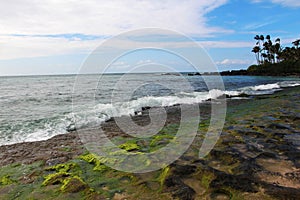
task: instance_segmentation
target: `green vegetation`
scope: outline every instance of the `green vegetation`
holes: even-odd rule
[[[79,177],[77,176],[73,176],[75,177],[71,177],[63,180],[63,184],[60,189],[61,189],[62,192],[66,192],[73,193],[78,192],[87,188],[87,184]]]
[[[247,70],[247,75],[296,75],[300,74],[300,50],[299,46],[300,42],[300,39],[298,39],[293,42],[292,41],[293,47],[283,47],[280,42],[280,38],[277,38],[273,43],[269,34],[265,37],[262,35],[257,35],[253,38],[257,41],[255,46],[253,47],[252,51],[255,55],[257,61],[257,65],[250,66]]]
[[[127,142],[120,145],[118,147],[127,151],[131,151],[138,150],[141,148],[135,143],[137,142],[133,140],[131,141],[127,141]]]
[[[15,182],[13,180],[12,181],[9,175],[6,175],[0,178],[0,184],[3,185],[9,185]]]
[[[94,168],[93,169],[94,171],[98,171],[102,172],[108,169],[108,167],[107,166],[103,164],[106,160],[108,158],[103,158],[90,153],[88,154],[79,156],[81,157],[79,158],[91,164],[94,164]]]
[[[159,175],[158,180],[160,183],[162,187],[164,183],[166,178],[167,178],[167,177],[169,173],[170,167],[168,166],[166,167],[164,167],[161,171],[160,175]]]

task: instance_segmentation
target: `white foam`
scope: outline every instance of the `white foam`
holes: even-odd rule
[[[288,87],[293,87],[300,86],[300,81],[284,81],[279,83],[281,88],[282,86],[283,88]]]
[[[277,83],[273,83],[275,84],[265,84],[256,86],[250,87],[251,89],[256,91],[265,90],[279,89],[280,87],[281,86]]]
[[[114,117],[118,117],[126,115],[135,115],[135,113],[139,113],[143,107],[157,107],[172,106],[178,104],[190,104],[201,103],[209,99],[216,99],[223,95],[228,95],[232,97],[237,97],[244,93],[250,95],[256,95],[271,94],[280,89],[280,83],[276,83],[272,84],[266,84],[255,86],[242,88],[238,90],[232,91],[224,91],[216,89],[213,89],[208,92],[198,92],[186,93],[182,92],[174,96],[162,96],[158,97],[154,96],[147,96],[139,98],[138,99],[126,102],[121,102],[110,104],[98,104],[88,111],[87,110],[79,113],[75,113],[74,115],[76,123],[76,127],[79,128],[89,126],[99,126],[103,122],[108,119]],[[297,83],[284,82],[284,86],[292,86],[292,85],[296,86],[299,84]]]

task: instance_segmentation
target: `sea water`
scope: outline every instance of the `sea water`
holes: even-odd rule
[[[257,95],[271,94],[286,87],[300,86],[300,78],[282,77],[238,76],[226,76],[222,77],[225,88],[224,92],[213,88],[208,89],[205,81],[202,76],[190,76],[187,74],[174,74],[154,73],[152,74],[126,74],[126,80],[122,80],[125,74],[87,75],[68,75],[32,76],[0,77],[0,145],[4,145],[29,141],[37,141],[47,139],[59,134],[63,134],[72,129],[80,127],[99,126],[104,121],[112,117],[127,115],[133,115],[144,107],[153,106],[171,106],[177,104],[185,104],[200,103],[212,98],[217,98],[222,94],[238,98],[239,94]],[[192,89],[187,91],[182,83],[182,79],[186,80],[190,85]],[[216,76],[208,76],[204,79],[213,82]],[[116,86],[122,79],[121,88]],[[176,90],[167,87],[171,84]]]

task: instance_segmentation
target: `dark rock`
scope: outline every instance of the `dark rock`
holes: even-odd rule
[[[255,183],[256,181],[253,177],[246,173],[247,174],[235,175],[228,174],[221,172],[219,174],[218,172],[217,178],[213,180],[210,184],[210,187],[213,188],[222,188],[223,186],[227,186],[237,190],[240,190],[244,192],[258,192],[258,190],[256,187],[257,184]]]
[[[196,192],[182,181],[179,176],[175,175],[174,176],[170,176],[166,179],[165,184],[168,188],[167,190],[169,190],[172,192],[172,196],[181,200],[193,200],[195,196]]]
[[[193,200],[195,195],[195,191],[191,188],[186,185],[183,185],[183,186],[177,189],[173,194],[173,196],[179,198],[181,200]]]
[[[289,130],[292,128],[288,125],[276,123],[273,123],[268,126],[269,128],[278,129],[285,129]]]
[[[272,196],[277,199],[284,200],[299,200],[300,194],[300,190],[298,189],[286,187],[281,186],[272,184],[265,184],[264,186],[265,190],[265,194],[266,193]]]
[[[52,158],[47,160],[45,164],[48,166],[52,166],[66,162],[68,159],[65,157],[60,157],[58,158]]]
[[[66,130],[69,132],[76,131],[76,126],[74,124],[70,124],[70,125],[66,127]]]
[[[229,191],[222,189],[218,189],[216,190],[215,190],[211,193],[210,198],[213,199],[232,199],[232,195]]]
[[[196,166],[188,165],[176,165],[174,171],[175,174],[177,175],[184,176],[189,175],[195,172],[196,172]]]
[[[65,185],[62,186],[62,190],[63,192],[72,193],[76,193],[81,191],[87,188],[87,184],[85,183],[81,180],[77,178],[70,178]]]
[[[149,106],[145,106],[147,107],[142,107],[142,111],[148,110],[152,108]]]
[[[254,159],[262,158],[267,159],[269,158],[276,159],[277,159],[277,158],[276,154],[269,152],[264,152],[260,154]]]

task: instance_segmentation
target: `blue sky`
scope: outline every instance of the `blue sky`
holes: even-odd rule
[[[199,1],[189,0],[142,1],[134,0],[126,0],[98,1],[94,0],[82,1],[75,0],[65,1],[51,1],[13,0],[11,1],[1,1],[0,6],[0,76],[11,75],[48,74],[60,74],[77,73],[85,60],[94,49],[121,33],[137,29],[152,27],[177,31],[193,40],[205,49],[220,71],[225,70],[246,68],[256,62],[251,50],[256,41],[252,38],[257,34],[270,34],[273,39],[280,37],[283,46],[291,46],[291,42],[300,38],[300,0],[203,0]],[[111,71],[116,72],[121,71],[134,64],[155,62],[167,64],[179,71],[190,71],[188,64],[180,61],[174,57],[148,51],[143,52],[117,61]],[[179,45],[178,42],[167,37],[159,38],[152,37],[147,39],[147,46],[155,46],[159,42],[171,43],[178,48],[187,48]],[[122,44],[126,45],[130,42],[140,40],[138,36],[133,35]]]

